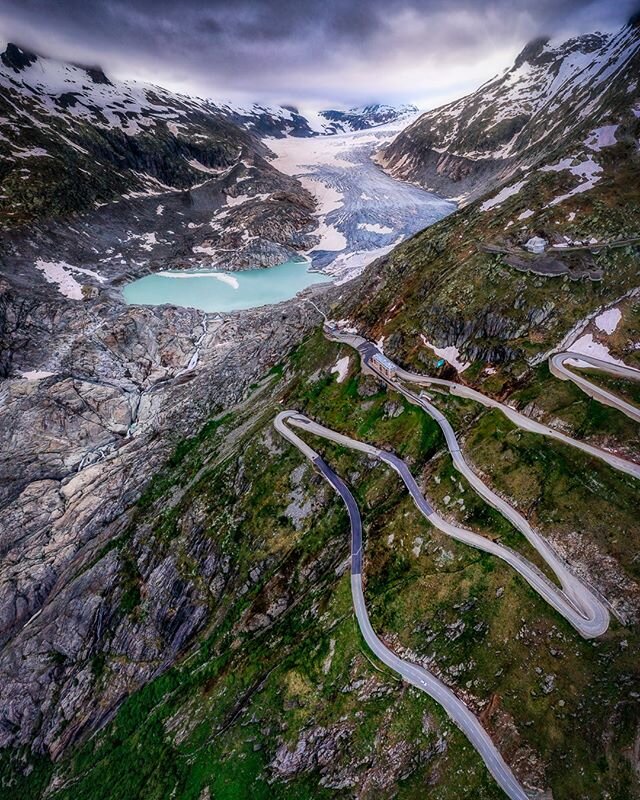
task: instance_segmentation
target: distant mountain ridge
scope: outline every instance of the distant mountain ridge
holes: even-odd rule
[[[272,179],[279,174],[266,159],[270,152],[261,139],[328,135],[373,127],[416,113],[414,108],[373,105],[346,111],[330,110],[307,116],[290,107],[255,104],[245,106],[178,94],[158,86],[109,78],[100,67],[72,64],[44,57],[10,43],[0,57],[0,227],[11,228],[39,218],[60,217],[124,197],[158,193],[166,190],[186,191],[245,161]],[[289,191],[292,179],[285,179],[280,188]]]
[[[418,107],[410,104],[398,106],[392,106],[384,104],[371,104],[363,107],[352,108],[346,111],[328,110],[319,112],[319,116],[323,117],[330,123],[325,132],[330,133],[337,133],[371,128],[409,118],[418,113]]]
[[[285,136],[300,137],[308,137],[340,134],[371,129],[393,122],[412,119],[418,112],[418,108],[413,105],[392,106],[384,104],[371,104],[360,107],[353,107],[346,110],[330,109],[304,113],[292,106],[264,106],[256,103],[246,108],[228,103],[216,103],[216,107],[235,122],[262,136],[280,138]]]

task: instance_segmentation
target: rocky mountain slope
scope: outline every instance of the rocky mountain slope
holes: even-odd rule
[[[527,554],[526,543],[455,473],[436,425],[417,409],[361,373],[352,351],[325,340],[307,303],[218,317],[185,310],[124,308],[88,274],[96,292],[74,302],[31,291],[26,273],[2,285],[3,333],[14,363],[3,385],[3,553],[0,672],[0,796],[98,800],[168,797],[380,797],[499,800],[483,765],[437,706],[373,662],[355,631],[349,595],[347,517],[338,500],[271,427],[282,407],[297,408],[321,423],[402,454],[439,512]],[[386,643],[437,672],[477,713],[533,797],[627,800],[637,795],[639,593],[637,487],[632,479],[561,445],[512,429],[505,419],[468,401],[437,395],[433,399],[457,430],[470,461],[494,488],[516,505],[611,605],[616,618],[604,638],[585,642],[502,564],[443,538],[419,516],[392,473],[344,450],[312,442],[352,487],[364,515],[366,594],[374,626]],[[316,303],[381,344],[397,361],[425,372],[458,378],[576,436],[638,459],[638,426],[549,375],[544,355],[563,341],[574,341],[639,367],[638,244],[640,229],[640,95],[625,73],[611,78],[607,92],[622,99],[604,123],[597,105],[574,135],[550,145],[550,157],[400,246],[347,287],[317,290]],[[547,243],[544,253],[530,253],[524,245],[535,235]],[[18,379],[16,366],[53,372]]]
[[[42,57],[10,44],[0,58],[0,153],[3,162],[0,219],[5,229],[33,219],[91,209],[122,196],[154,195],[172,189],[185,191],[203,182],[205,176],[220,175],[247,159],[264,172],[268,169],[262,159],[269,151],[256,137],[310,136],[370,128],[411,115],[416,108],[375,105],[347,111],[320,111],[312,122],[292,108],[255,105],[245,107],[172,93],[161,87],[108,78],[100,68],[78,66]]]
[[[566,138],[585,138],[591,129],[604,125],[628,106],[628,95],[635,92],[640,63],[640,36],[636,20],[616,34],[589,33],[558,44],[542,39],[533,41],[524,48],[511,67],[466,97],[422,115],[379,154],[379,163],[396,177],[418,183],[426,188],[451,196],[472,198],[493,182],[499,182],[520,169],[524,171],[549,157]]]
[[[22,274],[37,257],[63,259],[82,268],[91,266],[100,253],[99,271],[112,272],[123,264],[142,269],[157,254],[166,264],[188,256],[195,262],[214,246],[234,252],[234,264],[274,263],[308,245],[305,236],[312,228],[313,199],[297,182],[278,172],[267,161],[268,150],[259,138],[234,121],[230,112],[209,102],[175,94],[157,87],[112,80],[97,69],[80,67],[37,56],[9,44],[0,64],[0,152],[2,156],[0,209],[5,275]],[[77,224],[82,231],[69,229],[69,216],[83,213]],[[28,280],[37,285],[38,273],[32,270]]]
[[[412,109],[372,106],[347,112],[327,111],[308,119],[292,108],[236,105],[176,94],[164,88],[108,78],[100,69],[70,64],[39,56],[10,43],[0,59],[0,227],[3,231],[3,272],[8,280],[18,277],[46,290],[46,283],[32,265],[38,260],[62,262],[93,272],[113,277],[148,270],[157,262],[178,267],[212,262],[233,269],[280,263],[316,245],[313,197],[296,180],[282,174],[269,163],[270,152],[264,140],[275,137],[309,137],[371,127],[406,116]],[[73,228],[67,223],[71,214],[76,216]]]

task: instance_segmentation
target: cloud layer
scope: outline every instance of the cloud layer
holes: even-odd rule
[[[215,97],[239,96],[277,102],[357,104],[377,100],[393,102],[416,101],[429,106],[458,95],[499,71],[528,40],[543,34],[561,38],[587,31],[620,27],[631,14],[638,0],[581,0],[398,0],[180,0],[3,0],[0,12],[0,35],[47,54],[84,63],[97,63],[118,76],[140,78],[198,94]]]

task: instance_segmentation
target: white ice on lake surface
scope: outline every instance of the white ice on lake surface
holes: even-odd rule
[[[328,281],[327,277],[309,270],[309,263],[298,260],[286,262],[269,268],[249,269],[231,273],[214,270],[176,270],[146,275],[124,286],[122,292],[127,303],[146,305],[172,305],[199,309],[208,313],[235,311],[278,303],[289,299],[310,286]]]
[[[213,271],[186,272],[172,271],[164,271],[158,273],[159,277],[185,279],[214,278],[230,286],[235,289],[239,289],[239,283],[236,277],[229,273]]]

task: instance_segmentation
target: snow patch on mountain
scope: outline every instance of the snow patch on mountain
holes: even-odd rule
[[[548,205],[552,206],[556,205],[573,196],[590,190],[599,181],[602,176],[602,167],[590,157],[576,164],[574,163],[575,159],[571,158],[565,158],[556,164],[544,166],[539,170],[542,172],[557,172],[568,170],[573,175],[581,179],[583,181],[568,192],[551,200]]]
[[[608,125],[597,128],[590,133],[585,143],[586,147],[593,151],[598,152],[606,147],[614,146],[617,142],[615,134],[620,125]]]
[[[559,143],[572,141],[595,153],[616,144],[617,116],[625,112],[619,90],[631,87],[626,76],[637,74],[640,39],[638,26],[630,24],[616,33],[597,33],[574,37],[564,42],[537,40],[527,45],[512,66],[467,96],[445,106],[429,111],[404,129],[378,156],[379,163],[393,176],[468,201],[487,191],[490,186],[513,181],[519,170],[534,170]],[[625,92],[629,109],[637,105],[637,99]],[[592,179],[576,191],[586,191],[596,182]],[[590,131],[585,126],[591,121],[593,126]]]
[[[452,366],[459,372],[462,372],[470,366],[469,362],[465,362],[460,359],[460,352],[458,348],[452,345],[445,347],[438,347],[430,343],[422,333],[421,335],[421,339],[424,345],[435,353],[438,357],[443,359]]]
[[[350,359],[348,355],[338,359],[335,364],[330,371],[332,374],[337,372],[337,383],[342,383],[346,379],[348,372]]]
[[[50,377],[55,374],[54,372],[42,370],[28,370],[20,373],[21,377],[29,381],[40,380],[45,378]]]
[[[73,268],[64,262],[52,262],[41,259],[37,259],[35,264],[36,268],[42,272],[46,281],[49,283],[56,284],[60,293],[66,297],[76,300],[83,300],[82,286],[75,279],[68,270]]]
[[[622,314],[619,308],[614,307],[606,310],[594,318],[594,323],[598,329],[610,335],[614,333],[618,325],[622,318]]]
[[[578,339],[570,346],[569,350],[573,353],[587,355],[603,361],[621,366],[625,366],[624,362],[612,356],[607,346],[602,343],[595,340],[592,334],[585,334]],[[587,362],[577,359],[572,359],[565,362],[569,365],[587,367],[592,366]]]
[[[524,179],[509,186],[505,187],[493,197],[483,202],[480,207],[480,211],[486,211],[500,205],[510,197],[519,193],[527,181]]]
[[[227,195],[226,199],[227,205],[232,207],[244,204],[249,201],[264,201],[270,196],[269,193],[259,193],[254,195],[248,195],[246,194],[234,196]]]

